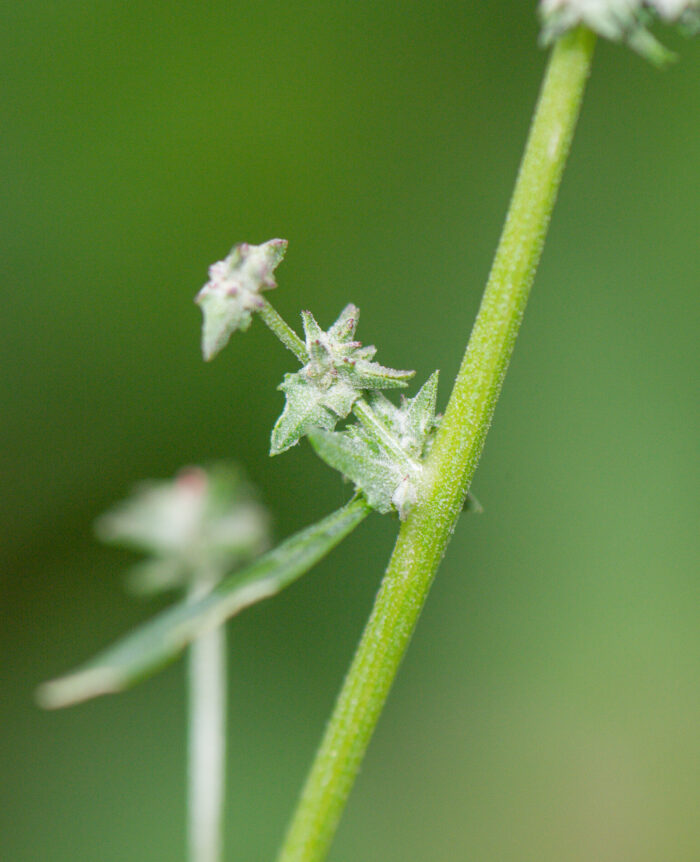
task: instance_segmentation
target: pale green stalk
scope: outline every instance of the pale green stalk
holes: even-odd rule
[[[258,311],[263,321],[282,343],[286,347],[295,355],[303,366],[308,362],[308,355],[304,341],[300,338],[275,309],[270,302],[261,296],[262,304]]]
[[[421,499],[402,526],[371,615],[331,717],[279,855],[279,862],[318,862],[325,857],[364,754],[425,601],[430,586],[460,512],[479,459],[536,270],[577,118],[596,39],[589,30],[579,29],[559,39],[550,58],[509,211],[475,325],[434,446],[426,464]]]
[[[188,652],[188,838],[190,862],[219,862],[222,858],[222,828],[225,791],[226,733],[226,632],[222,625],[198,637],[190,646]],[[192,600],[200,599],[204,593],[196,588],[192,593]]]

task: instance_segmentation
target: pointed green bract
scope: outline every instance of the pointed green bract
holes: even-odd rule
[[[150,593],[187,585],[198,572],[206,572],[211,576],[229,571],[259,555],[269,544],[267,511],[254,497],[250,487],[233,467],[227,464],[216,464],[207,469],[192,467],[181,470],[173,480],[142,483],[129,498],[115,506],[97,521],[96,530],[99,538],[106,542],[149,554],[149,559],[133,567],[126,581],[135,592]]]
[[[199,600],[178,603],[122,639],[71,674],[43,685],[37,695],[41,705],[47,708],[60,708],[104,694],[122,691],[152,674],[174,659],[191,643],[201,635],[217,627],[249,605],[275,594],[305,573],[357,527],[370,511],[364,500],[357,498],[312,526],[294,535],[247,567],[224,579],[211,593]]]
[[[400,446],[410,457],[420,460],[427,456],[438,422],[435,412],[436,408],[439,373],[435,371],[412,399],[401,395],[401,404],[398,408],[388,399],[379,395],[370,401],[374,414],[379,417],[396,438]]]
[[[423,458],[427,457],[438,423],[435,413],[438,378],[436,371],[413,399],[403,398],[401,406],[397,407],[381,393],[374,393],[358,416],[360,424],[352,426],[341,432],[315,430],[309,434],[309,439],[318,455],[330,466],[339,471],[361,491],[371,506],[382,513],[396,511],[403,520],[419,497]]]
[[[332,430],[340,417],[347,416],[360,393],[343,381],[339,381],[327,390],[323,390],[307,379],[300,373],[286,374],[283,382],[278,388],[286,394],[286,406],[274,427],[271,436],[271,454],[276,455],[288,449],[299,441],[312,428]]]
[[[676,23],[685,35],[697,32],[700,27],[700,0],[541,0],[539,10],[542,26],[541,39],[544,44],[549,44],[566,32],[582,24],[602,36],[613,41],[625,42],[638,53],[657,65],[663,65],[674,58],[673,54],[661,45],[647,29],[647,25],[655,16],[668,23]]]
[[[329,330],[324,332],[310,312],[302,312],[306,349],[310,360],[300,371],[286,375],[279,387],[286,395],[285,407],[273,430],[271,440],[271,455],[279,454],[294,445],[313,428],[332,430],[339,419],[347,417],[355,403],[365,391],[404,387],[415,372],[388,368],[372,361],[377,349],[372,346],[363,347],[354,337],[359,317],[359,308],[349,303]]]
[[[283,239],[272,239],[258,246],[243,243],[236,245],[225,259],[214,264],[209,269],[209,280],[199,292],[195,300],[203,311],[202,349],[205,360],[210,360],[225,346],[234,331],[248,329],[253,313],[261,308],[262,302],[260,292],[277,287],[272,273],[283,258],[287,247],[287,241]]]

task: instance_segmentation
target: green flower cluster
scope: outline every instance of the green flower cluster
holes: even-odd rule
[[[661,45],[646,28],[657,18],[667,23],[677,24],[686,35],[698,32],[700,28],[700,0],[540,0],[539,13],[542,24],[541,41],[545,44],[549,44],[566,32],[580,25],[586,26],[608,39],[626,43],[645,58],[658,65],[663,65],[675,56]]]
[[[286,374],[278,388],[287,396],[285,406],[271,433],[271,455],[282,453],[307,436],[320,457],[350,480],[373,508],[381,512],[396,511],[402,519],[419,499],[423,460],[427,455],[438,423],[435,414],[438,375],[436,371],[413,399],[404,399],[398,408],[381,391],[405,387],[416,372],[389,368],[374,361],[376,347],[363,345],[355,338],[360,309],[349,303],[328,330],[323,330],[309,311],[302,312],[303,342],[260,296],[260,291],[275,285],[271,275],[286,250],[286,240],[272,240],[259,246],[237,245],[229,257],[210,268],[210,281],[196,298],[203,311],[203,353],[208,358],[216,354],[235,330],[248,328],[253,312],[259,311],[264,321],[303,364],[298,371]],[[335,433],[337,422],[348,418],[353,411],[359,422]]]
[[[271,441],[271,454],[279,454],[294,445],[314,427],[332,431],[339,419],[347,417],[356,401],[367,391],[404,387],[415,372],[388,368],[372,361],[376,351],[375,346],[364,346],[354,338],[359,316],[359,309],[350,303],[345,307],[336,321],[326,332],[322,330],[310,312],[302,312],[302,316],[308,362],[297,372],[286,375],[279,387],[286,395],[285,409],[273,429]]]

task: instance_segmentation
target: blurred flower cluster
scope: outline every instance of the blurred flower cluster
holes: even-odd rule
[[[137,593],[153,593],[175,588],[187,588],[202,580],[212,584],[231,571],[259,555],[269,544],[268,513],[256,499],[249,485],[235,468],[228,464],[216,464],[208,468],[184,467],[173,480],[145,482],[136,488],[132,496],[115,506],[97,521],[96,530],[103,541],[147,553],[149,558],[130,569],[128,584]]]

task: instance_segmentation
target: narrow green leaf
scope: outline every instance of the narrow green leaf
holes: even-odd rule
[[[301,576],[326,555],[366,517],[370,510],[363,498],[355,498],[343,507],[319,522],[292,536],[248,567],[223,580],[209,595],[197,601],[180,603],[167,610],[105,650],[73,673],[42,685],[37,692],[38,703],[45,708],[60,708],[104,694],[119,692],[147,677],[174,659],[185,647],[202,634],[220,625],[246,607],[275,594]]]

